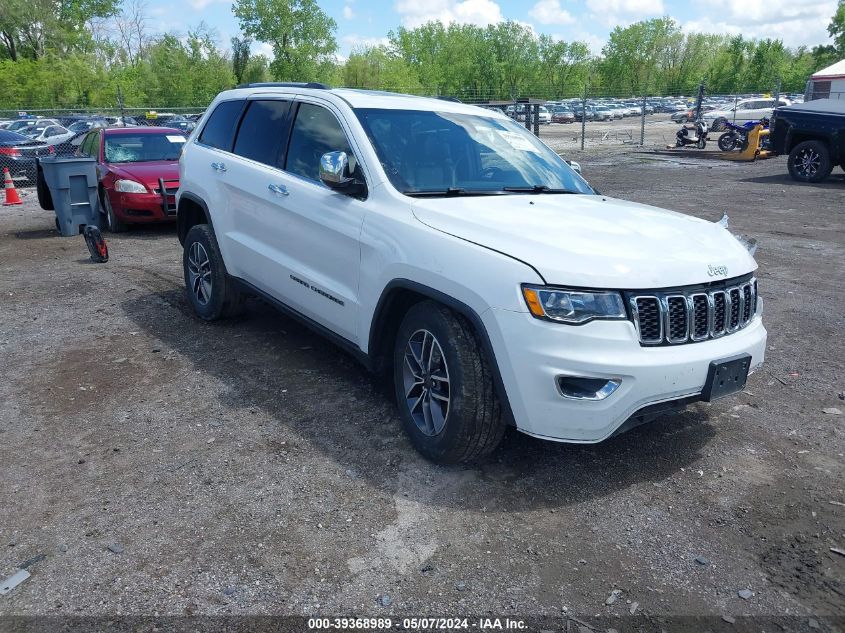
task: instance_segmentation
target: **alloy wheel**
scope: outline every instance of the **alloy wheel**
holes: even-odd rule
[[[406,344],[403,367],[403,380],[406,405],[414,422],[422,433],[429,436],[438,435],[444,428],[449,411],[450,399],[450,381],[448,368],[442,348],[434,335],[429,330],[421,329],[413,333]]]
[[[795,167],[798,173],[803,176],[809,178],[815,176],[821,165],[821,157],[819,153],[811,148],[807,148],[799,152],[795,159]]]
[[[211,298],[212,289],[211,268],[211,262],[205,249],[200,242],[192,242],[188,255],[188,275],[190,288],[196,299],[201,305],[207,305]]]

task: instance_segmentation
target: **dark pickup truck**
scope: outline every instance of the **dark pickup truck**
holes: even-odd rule
[[[775,110],[770,122],[769,148],[775,153],[788,155],[788,167],[791,177],[797,181],[814,183],[822,181],[829,176],[834,166],[838,164],[845,170],[845,99],[820,99],[800,104],[780,107]]]

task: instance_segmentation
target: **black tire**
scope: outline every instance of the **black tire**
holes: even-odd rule
[[[800,182],[815,183],[820,182],[829,176],[833,167],[828,148],[825,143],[815,140],[809,140],[798,144],[791,151],[788,158],[788,167],[790,175],[793,179]]]
[[[702,150],[706,148],[706,144],[707,140],[705,136],[700,136],[696,144],[697,148]]]
[[[737,148],[738,142],[736,133],[732,131],[728,131],[719,136],[718,141],[719,149],[725,152],[730,152]]]
[[[101,201],[103,208],[103,221],[102,223],[105,229],[112,233],[120,233],[124,232],[128,229],[128,225],[119,219],[115,214],[109,199],[109,197],[105,190],[101,190]]]
[[[54,210],[54,205],[49,187],[47,186],[42,170],[39,165],[36,172],[36,187],[37,197],[40,207],[45,210]]]
[[[403,425],[413,445],[422,455],[436,463],[449,464],[473,461],[491,453],[500,443],[505,429],[500,404],[495,392],[492,368],[476,331],[464,317],[433,301],[424,301],[413,306],[404,317],[394,344],[394,390]],[[425,339],[425,332],[433,337],[427,364],[432,370],[424,369],[425,345],[413,346],[411,342]],[[425,392],[428,388],[433,396],[429,395],[427,410],[425,404]],[[448,399],[444,415],[442,399],[444,392]],[[419,349],[421,361],[416,361],[414,349]],[[412,376],[419,370],[422,383]],[[417,398],[422,402],[416,408]]]
[[[245,298],[227,272],[214,233],[207,224],[200,224],[192,227],[185,236],[183,255],[183,271],[188,299],[198,317],[206,321],[213,321],[238,315],[243,311]],[[206,271],[202,276],[210,285],[198,283],[196,270]],[[193,257],[201,251],[207,260],[207,266]]]

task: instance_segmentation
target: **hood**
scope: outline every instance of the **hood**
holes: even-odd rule
[[[740,276],[756,269],[756,263],[741,243],[730,233],[718,224],[667,210],[595,195],[549,194],[545,195],[513,195],[426,199],[415,199],[411,206],[417,219],[430,227],[514,257],[533,266],[549,284],[589,288],[626,289],[652,289],[705,283]]]
[[[179,170],[178,161],[151,161],[145,162],[121,164],[110,164],[111,170],[115,173],[118,178],[127,178],[138,181],[147,186],[153,188],[158,188],[158,178],[163,178],[166,180],[179,180]]]

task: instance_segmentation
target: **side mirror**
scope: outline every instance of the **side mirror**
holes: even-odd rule
[[[322,155],[320,161],[319,172],[320,180],[329,187],[333,189],[343,189],[352,179],[348,176],[349,168],[348,157],[346,153],[341,151],[334,151]]]
[[[349,162],[347,154],[342,151],[336,151],[323,154],[320,160],[319,171],[319,175],[320,179],[326,186],[335,191],[349,195],[356,196],[360,195],[365,191],[365,187],[364,183],[350,175],[349,168]]]
[[[573,161],[567,160],[565,161],[577,174],[581,175],[582,171],[580,163]]]

